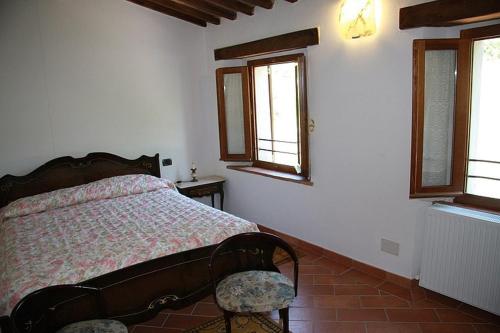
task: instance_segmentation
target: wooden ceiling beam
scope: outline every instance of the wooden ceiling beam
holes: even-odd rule
[[[249,15],[253,15],[255,6],[271,9],[273,7],[275,0],[126,0],[131,2],[150,9],[205,27],[206,27],[208,22],[216,25],[220,24],[220,16],[231,20],[235,20],[237,16],[237,11]],[[299,0],[286,0],[288,2],[293,3]]]
[[[219,5],[225,8],[236,11],[241,12],[247,15],[253,15],[254,13],[254,6],[251,6],[245,3],[235,0],[205,0],[213,4]]]
[[[235,20],[237,16],[237,12],[234,10],[228,9],[224,7],[220,6],[204,0],[173,0],[177,2],[193,8],[202,12],[212,15],[225,18],[231,20]]]
[[[221,20],[217,17],[195,9],[191,7],[181,4],[172,0],[150,0],[148,1],[153,2],[159,5],[184,14],[214,24],[219,25]]]
[[[402,8],[400,10],[399,25],[400,29],[405,29],[428,26],[449,26],[473,23],[500,18],[500,0],[438,0]]]
[[[250,5],[255,6],[259,6],[267,9],[271,9],[272,8],[274,4],[274,0],[242,0],[242,2],[244,2]]]
[[[178,18],[182,20],[190,22],[203,27],[207,27],[207,22],[201,19],[186,14],[164,6],[158,4],[150,0],[128,0],[128,1],[136,4],[164,14]]]
[[[310,46],[319,44],[319,28],[312,28],[304,30],[297,31],[281,35],[266,38],[250,42],[217,49],[214,50],[214,54],[215,60],[237,59],[262,55],[273,53],[305,48]]]

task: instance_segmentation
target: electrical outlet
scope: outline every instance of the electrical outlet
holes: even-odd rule
[[[170,158],[166,158],[168,159],[162,159],[162,166],[168,166],[172,165],[172,159]]]
[[[396,242],[382,238],[381,241],[381,251],[397,256],[399,256],[399,248],[400,244]]]

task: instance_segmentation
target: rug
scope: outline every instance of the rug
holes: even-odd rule
[[[275,322],[260,314],[254,314],[250,316],[235,316],[232,318],[231,325],[232,333],[281,333],[282,331],[281,327]],[[202,324],[195,328],[187,330],[183,333],[226,333],[224,319],[222,316],[203,324]]]

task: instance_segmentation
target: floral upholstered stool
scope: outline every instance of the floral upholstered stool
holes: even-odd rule
[[[293,283],[285,276],[277,272],[269,271],[246,271],[230,275],[224,279],[217,285],[216,292],[217,302],[223,309],[233,312],[267,312],[288,307],[295,298],[295,292]]]
[[[95,320],[91,320],[73,323],[65,326],[55,333],[127,333],[128,331],[126,326],[122,323],[118,321],[114,320],[100,319]]]

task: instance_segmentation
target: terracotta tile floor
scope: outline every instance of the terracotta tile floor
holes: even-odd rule
[[[371,333],[380,332],[423,333],[427,332],[452,333],[470,332],[474,333],[500,332],[500,317],[467,305],[455,300],[418,287],[409,290],[373,277],[313,254],[306,254],[300,261],[299,295],[290,309],[290,328],[293,333],[317,333],[354,332]],[[129,333],[178,333],[212,319],[221,314],[210,296],[201,302],[178,311],[165,310],[154,319],[129,328]],[[291,262],[279,266],[283,273],[291,277],[292,267]],[[278,312],[270,314],[272,318],[278,320]]]

